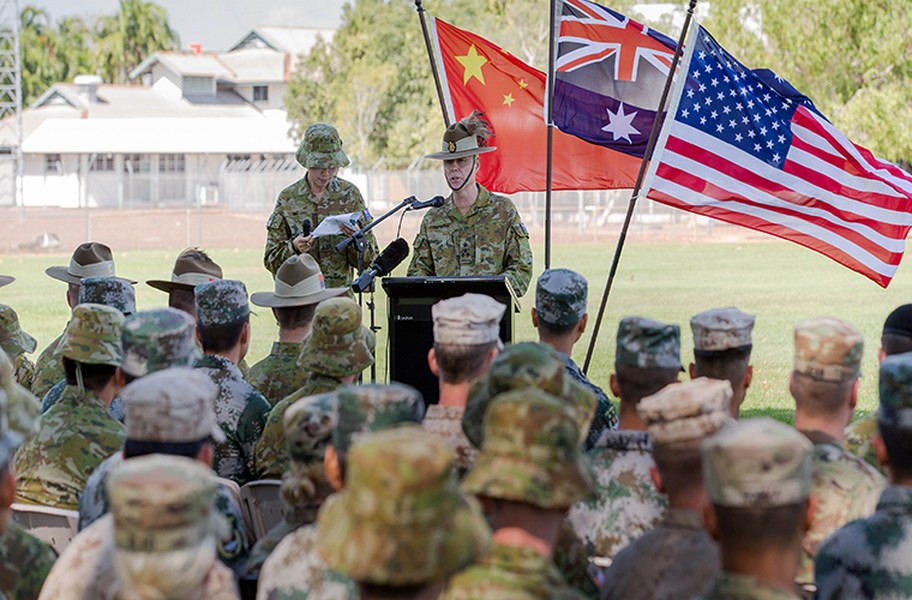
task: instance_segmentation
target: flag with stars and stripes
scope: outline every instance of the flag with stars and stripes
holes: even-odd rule
[[[912,176],[890,162],[878,158],[866,149],[854,144],[819,113],[810,100],[769,70],[748,70],[720,46],[704,28],[695,25],[688,42],[681,70],[687,74],[677,85],[669,113],[675,117],[665,122],[647,177],[648,197],[661,203],[780,237],[818,252],[886,287],[898,268],[912,221]]]

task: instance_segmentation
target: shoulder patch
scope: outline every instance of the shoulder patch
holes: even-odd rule
[[[277,216],[275,212],[273,212],[267,220],[266,225],[267,228],[271,228],[273,225]]]
[[[529,232],[524,223],[521,222],[513,225],[513,229],[517,236],[525,238],[529,238]]]

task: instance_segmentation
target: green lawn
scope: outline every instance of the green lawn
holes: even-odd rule
[[[734,305],[758,316],[754,336],[754,380],[744,409],[747,414],[764,413],[788,420],[792,403],[786,387],[792,356],[792,327],[798,319],[831,314],[848,320],[861,330],[867,340],[859,409],[868,411],[876,407],[877,359],[880,329],[886,315],[895,307],[912,299],[912,277],[903,266],[888,291],[820,256],[791,244],[777,243],[703,244],[638,243],[627,246],[605,317],[589,377],[606,388],[614,356],[614,334],[620,317],[636,314],[682,325],[684,364],[690,361],[691,338],[688,318],[709,307]],[[68,263],[69,255],[13,256],[0,256],[0,273],[18,277],[13,285],[0,289],[0,301],[16,308],[24,328],[39,340],[39,350],[63,330],[68,313],[65,301],[65,285],[44,275],[46,266]],[[593,325],[614,246],[595,244],[574,244],[553,247],[552,266],[574,268],[590,279],[590,321]],[[227,277],[243,279],[250,292],[272,289],[270,274],[262,267],[260,249],[211,249],[211,255],[221,264]],[[168,278],[178,249],[154,251],[122,251],[116,253],[117,274],[141,281],[152,278]],[[248,360],[251,364],[266,355],[278,329],[268,309],[257,309],[253,320],[253,342]],[[527,314],[534,298],[531,292],[523,300],[523,314],[516,317],[516,340],[528,340],[536,338]],[[141,283],[136,289],[139,309],[165,306],[166,295]],[[386,329],[378,335],[378,379],[385,379]],[[385,327],[386,300],[378,293],[377,322]],[[576,349],[575,358],[582,365],[589,337],[588,332]],[[536,275],[542,271],[542,248],[536,250]]]

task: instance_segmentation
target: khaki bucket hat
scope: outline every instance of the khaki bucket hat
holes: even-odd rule
[[[496,146],[479,146],[479,138],[486,140],[490,133],[489,125],[480,118],[480,113],[476,112],[447,127],[443,137],[441,151],[426,155],[424,158],[444,160],[449,160],[496,151]]]
[[[175,262],[170,280],[146,280],[147,285],[162,291],[169,292],[173,289],[181,289],[192,291],[197,285],[223,279],[223,273],[221,267],[197,249],[189,248],[181,252]]]
[[[94,276],[115,276],[115,266],[111,249],[106,245],[96,242],[85,242],[76,248],[71,258],[69,266],[53,266],[46,269],[46,274],[53,278],[67,283],[80,284],[83,277]],[[136,284],[135,280],[130,283]]]
[[[15,278],[11,276],[1,275],[0,276],[0,287],[3,287],[8,285],[14,282]]]
[[[257,306],[277,308],[303,306],[317,303],[330,298],[340,296],[348,292],[347,288],[326,288],[323,275],[317,262],[308,253],[289,257],[279,268],[276,273],[274,285],[274,292],[256,292],[251,295],[250,301]]]

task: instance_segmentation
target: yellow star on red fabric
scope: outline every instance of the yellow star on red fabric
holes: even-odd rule
[[[511,106],[514,101],[515,101],[513,97],[512,98],[512,93],[511,93],[504,95],[503,105]]]
[[[465,86],[473,76],[484,85],[485,83],[482,67],[488,62],[488,59],[482,55],[478,54],[477,50],[474,44],[470,46],[466,55],[458,56],[454,57],[464,68],[463,81]]]

